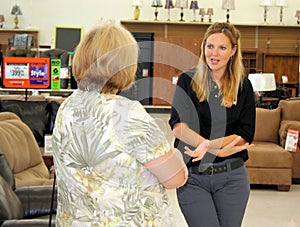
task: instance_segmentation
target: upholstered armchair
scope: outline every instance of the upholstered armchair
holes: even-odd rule
[[[53,188],[53,185],[45,186],[33,186],[23,187],[15,189],[14,175],[11,170],[9,164],[1,150],[0,151],[0,227],[14,226],[15,227],[20,226],[24,227],[41,226],[49,226],[49,219],[51,222],[51,226],[55,226],[55,217],[57,205],[57,194],[56,187]]]
[[[5,156],[13,173],[15,179],[16,187],[17,188],[29,186],[46,185],[53,185],[53,176],[48,169],[43,160],[41,152],[36,140],[31,130],[15,113],[9,112],[0,112],[0,148]]]

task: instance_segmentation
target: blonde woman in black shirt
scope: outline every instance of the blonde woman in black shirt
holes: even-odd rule
[[[172,105],[171,117],[169,122],[175,137],[175,146],[184,153],[185,161],[189,170],[189,177],[187,183],[177,190],[179,204],[187,222],[190,227],[237,227],[241,226],[250,191],[250,187],[246,170],[244,163],[248,158],[247,148],[251,147],[255,129],[255,101],[251,83],[244,75],[242,60],[240,40],[240,33],[232,24],[216,22],[209,27],[202,42],[200,59],[196,68],[183,73],[179,78]]]

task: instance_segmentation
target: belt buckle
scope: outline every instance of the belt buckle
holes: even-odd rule
[[[207,168],[209,169],[208,174],[209,175],[214,175],[214,168],[215,167],[211,166]]]

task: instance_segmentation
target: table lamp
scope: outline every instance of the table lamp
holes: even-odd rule
[[[177,8],[180,8],[181,9],[180,16],[180,21],[184,21],[183,19],[184,13],[184,9],[187,8],[188,8],[188,0],[177,0],[175,4],[176,9]]]
[[[223,0],[222,5],[222,9],[225,10],[226,10],[226,17],[228,24],[229,22],[230,14],[230,10],[235,10],[235,4],[234,0]]]
[[[275,77],[274,73],[254,73],[248,75],[248,79],[249,79],[252,85],[254,92],[257,93],[258,97],[259,105],[261,102],[261,100],[262,92],[267,91],[272,91],[276,90],[276,84]]]
[[[287,3],[286,0],[277,0],[276,2],[276,6],[279,7],[280,7],[280,23],[282,23],[283,19],[283,8],[286,7],[287,7]]]
[[[15,5],[14,5],[11,11],[11,15],[15,15],[14,22],[15,24],[14,29],[18,29],[19,28],[18,25],[19,21],[18,20],[18,15],[22,15],[22,13],[20,7],[21,6]]]
[[[132,5],[133,6],[135,7],[134,12],[134,20],[138,20],[140,16],[140,8],[138,8],[142,6],[142,1],[140,0],[133,0]]]
[[[194,10],[193,11],[194,16],[193,21],[194,22],[198,21],[196,19],[196,10],[199,9],[198,2],[199,1],[196,1],[192,0],[190,4],[190,9]]]
[[[3,28],[4,26],[4,24],[5,20],[4,15],[0,15],[0,28]]]
[[[214,15],[214,13],[213,8],[209,8],[208,7],[206,15],[207,13],[209,21],[211,24],[212,20],[212,15]]]
[[[206,15],[205,8],[201,8],[199,9],[200,21],[203,22],[204,22],[204,16]]]
[[[174,8],[173,1],[171,0],[166,0],[165,7],[165,9],[168,9],[168,21],[170,21],[170,10]]]
[[[271,7],[272,5],[272,0],[261,0],[260,2],[260,6],[263,7],[264,7],[264,23],[268,22],[267,21],[267,15],[268,7]]]
[[[297,19],[297,23],[299,26],[300,22],[300,10],[296,10],[296,12],[295,16]]]
[[[154,7],[155,7],[155,13],[154,11],[155,19],[153,20],[157,21],[158,20],[157,16],[158,18],[158,7],[162,7],[163,6],[161,2],[161,0],[153,0],[153,2],[151,6]]]

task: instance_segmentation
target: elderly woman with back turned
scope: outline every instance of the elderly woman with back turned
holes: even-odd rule
[[[182,186],[185,182],[187,177],[187,170],[180,152],[176,149],[170,149],[166,139],[153,118],[151,118],[140,103],[118,95],[118,92],[129,87],[134,81],[137,67],[138,51],[138,46],[133,36],[124,28],[111,22],[106,22],[101,25],[90,30],[85,36],[76,49],[73,61],[73,71],[79,88],[60,106],[56,120],[53,135],[53,143],[55,166],[57,175],[58,197],[58,211],[56,221],[56,226],[174,226],[173,218],[165,188],[174,188]]]

